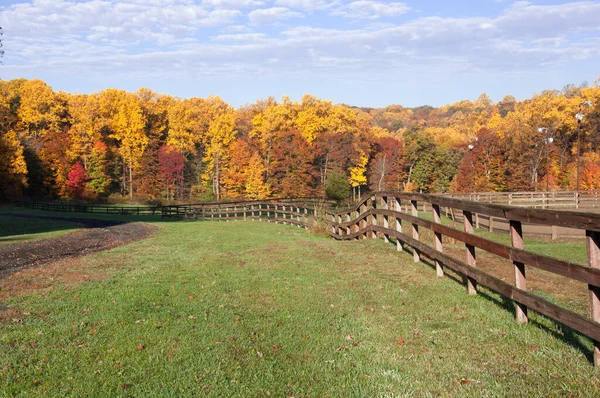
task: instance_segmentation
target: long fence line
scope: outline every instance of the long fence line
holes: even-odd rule
[[[468,294],[477,295],[478,286],[483,286],[512,300],[515,306],[516,320],[520,323],[528,323],[528,310],[533,310],[593,339],[594,366],[600,367],[600,214],[569,211],[530,209],[514,206],[489,204],[446,197],[412,193],[390,192],[379,192],[369,196],[354,206],[340,211],[331,211],[321,202],[259,202],[206,205],[196,209],[196,217],[203,219],[228,221],[241,219],[264,220],[306,228],[320,224],[325,226],[331,236],[339,240],[368,239],[380,238],[395,244],[398,251],[402,251],[406,245],[412,248],[414,261],[419,263],[425,256],[433,261],[438,276],[443,276],[447,267],[465,278]],[[526,267],[533,267],[584,283],[588,285],[590,305],[590,316],[585,316],[560,306],[527,291]],[[578,230],[585,236],[587,251],[587,266],[528,251],[523,245],[524,227],[554,227]],[[482,270],[477,267],[477,255],[480,250],[511,261],[515,277],[514,283],[509,283]],[[506,245],[476,235],[476,214],[482,218],[487,217],[508,224],[512,245]],[[444,251],[444,242],[447,238],[465,245],[464,258]],[[462,229],[442,224],[442,218],[445,213],[460,215]],[[433,231],[433,244],[428,244],[420,238],[420,227]],[[422,215],[425,208],[431,213],[431,218]],[[403,221],[410,226],[408,230],[403,229]]]
[[[323,225],[332,237],[341,240],[381,238],[389,242],[393,239],[397,250],[402,251],[406,245],[412,248],[414,261],[419,262],[425,256],[433,261],[438,276],[443,276],[447,267],[465,278],[468,294],[475,295],[479,284],[514,301],[517,323],[528,322],[528,310],[533,310],[593,339],[594,365],[600,369],[600,213],[573,211],[536,209],[463,200],[449,197],[400,192],[376,192],[349,208],[339,211],[329,210],[329,204],[321,199],[312,198],[209,204],[163,207],[160,211],[172,216],[190,216],[206,220],[264,220],[310,228],[316,225]],[[589,316],[582,315],[528,292],[526,267],[533,267],[587,284],[589,292]],[[523,235],[529,230],[533,233],[540,227],[577,230],[586,238],[587,266],[528,251],[524,246]],[[477,268],[477,255],[480,250],[511,261],[515,277],[514,282],[509,283]],[[512,244],[506,245],[474,234],[478,224],[485,218],[507,225]],[[465,245],[464,257],[444,250],[444,242],[449,239]],[[433,232],[433,244],[427,244],[420,236],[420,227]],[[443,214],[449,215],[454,221],[461,219],[460,224],[453,222],[451,226],[442,224]],[[403,229],[403,221],[409,226],[408,230]],[[424,217],[423,211],[430,213],[431,217]]]
[[[234,215],[237,209],[249,208],[244,217],[249,215],[251,206],[255,206],[262,216],[262,209],[258,208],[271,203],[294,203],[309,204],[314,207],[320,204],[330,205],[334,202],[318,197],[307,197],[305,198],[286,198],[268,199],[260,201],[231,201],[176,205],[154,206],[117,206],[67,202],[41,202],[22,200],[15,200],[11,202],[17,206],[43,211],[98,214],[132,216],[158,216],[169,218],[173,217],[178,218],[224,219],[238,217]]]

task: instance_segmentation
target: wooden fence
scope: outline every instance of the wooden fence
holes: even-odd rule
[[[533,208],[550,209],[580,209],[600,211],[600,190],[591,190],[587,191],[551,191],[529,192],[490,192],[462,193],[444,194],[444,196],[460,199],[496,204],[503,204]]]
[[[114,206],[76,203],[56,202],[43,202],[21,201],[14,201],[13,203],[17,206],[29,208],[37,210],[57,212],[66,212],[87,213],[100,214],[123,215],[133,215],[137,216],[154,215],[162,215],[162,207],[136,206]]]
[[[377,192],[367,197],[352,207],[339,211],[330,211],[329,204],[321,199],[275,200],[248,202],[236,202],[162,207],[161,212],[209,220],[265,220],[307,228],[320,224],[328,229],[329,234],[339,240],[381,238],[387,241],[395,240],[396,250],[403,250],[404,245],[412,246],[414,262],[419,262],[424,255],[433,261],[438,276],[444,276],[444,267],[464,276],[469,294],[477,294],[477,287],[481,285],[506,297],[514,302],[517,322],[526,323],[528,310],[534,310],[593,339],[594,365],[600,367],[600,214],[580,211],[544,210],[463,200],[450,197],[398,192]],[[526,267],[533,267],[587,284],[589,292],[589,316],[584,316],[528,292],[527,287]],[[580,231],[586,242],[587,265],[578,264],[525,250],[523,238],[524,232],[542,228],[565,228]],[[509,283],[477,268],[477,255],[480,250],[509,260],[514,272],[514,283]],[[507,225],[511,240],[511,246],[496,242],[474,234],[478,225],[484,218]],[[444,242],[447,238],[465,245],[465,253],[459,257],[444,249]],[[420,236],[420,227],[433,232],[433,243],[427,244]],[[451,226],[442,224],[442,216],[446,214],[461,222],[459,230],[457,222]],[[423,214],[424,209],[432,215],[426,218]],[[122,211],[137,211],[132,208],[122,208]],[[409,226],[409,230],[403,230],[403,222]]]
[[[43,211],[119,215],[148,216],[160,215],[164,217],[212,219],[228,219],[253,217],[251,207],[256,207],[256,213],[261,217],[267,217],[267,209],[270,203],[286,204],[288,206],[295,203],[310,207],[326,205],[331,206],[334,202],[318,197],[308,197],[304,198],[287,198],[269,199],[261,201],[246,201],[212,202],[193,204],[157,206],[117,206],[64,202],[41,202],[17,200],[12,201],[17,206]]]
[[[330,235],[339,240],[381,238],[389,242],[395,241],[396,249],[401,251],[406,244],[413,249],[414,262],[418,262],[425,256],[433,261],[438,276],[443,276],[445,267],[465,277],[468,294],[477,294],[478,286],[483,286],[508,298],[514,302],[517,322],[524,323],[528,321],[528,310],[533,310],[569,327],[591,338],[594,345],[594,365],[600,367],[600,214],[568,211],[528,209],[514,206],[489,204],[446,197],[412,193],[380,192],[373,194],[352,207],[341,211],[332,211],[315,203],[309,205],[305,203],[251,202],[226,205],[203,206],[197,214],[199,218],[212,220],[261,219],[308,228],[321,222],[326,226]],[[523,239],[525,226],[530,227],[538,226],[559,227],[580,230],[585,236],[587,251],[587,265],[578,264],[525,250]],[[574,312],[527,291],[526,267],[533,267],[588,284],[590,307],[589,317]],[[514,270],[514,283],[508,283],[476,267],[478,250],[490,253],[510,261]],[[512,245],[507,245],[490,240],[475,234],[476,223],[474,214],[508,223]],[[444,251],[444,242],[447,238],[465,245],[464,258]],[[462,219],[461,229],[442,224],[442,218],[445,213],[459,214]],[[433,231],[433,244],[427,244],[420,237],[420,227]],[[429,209],[432,217],[425,217],[419,209]],[[411,227],[406,232],[403,228],[403,222]]]

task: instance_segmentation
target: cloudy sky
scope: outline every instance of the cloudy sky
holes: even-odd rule
[[[497,101],[508,93],[523,99],[545,89],[559,89],[569,83],[594,82],[600,75],[600,1],[545,0],[541,1],[475,0],[451,1],[303,0],[0,0],[0,24],[4,31],[3,42],[6,53],[0,68],[0,78],[41,78],[58,90],[87,93],[111,87],[133,90],[143,86],[159,92],[182,97],[217,95],[236,106],[270,96],[288,95],[298,100],[305,92],[338,102],[361,106],[383,106],[395,103],[411,106],[427,104],[436,106],[464,99],[475,99],[484,91]]]

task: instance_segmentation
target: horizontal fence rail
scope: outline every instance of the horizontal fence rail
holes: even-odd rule
[[[287,198],[267,199],[260,201],[233,201],[159,206],[118,206],[63,202],[41,202],[17,200],[11,202],[17,206],[44,211],[118,215],[149,216],[159,215],[163,217],[211,219],[217,218],[222,219],[239,218],[234,214],[238,209],[244,218],[251,213],[250,207],[255,206],[260,216],[269,205],[274,203],[290,205],[296,203],[305,205],[319,203],[330,206],[336,202],[317,197],[306,197],[304,198]],[[249,208],[244,214],[245,207]]]
[[[149,215],[162,215],[162,207],[138,206],[116,206],[74,203],[50,202],[13,201],[16,206],[45,211],[60,212],[90,213],[97,214],[128,215],[142,216]]]
[[[600,190],[588,190],[586,191],[550,191],[528,192],[492,192],[460,193],[444,194],[444,196],[460,199],[496,204],[503,204],[533,208],[550,209],[583,209],[600,211]]]

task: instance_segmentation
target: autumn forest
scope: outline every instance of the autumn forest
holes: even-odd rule
[[[565,190],[577,188],[578,157],[580,189],[600,189],[600,86],[567,86],[561,91],[546,91],[522,102],[509,95],[496,104],[484,93],[475,102],[464,101],[436,108],[428,106],[408,108],[397,105],[376,109],[345,106],[306,95],[298,102],[268,98],[236,109],[217,97],[180,99],[143,88],[134,93],[113,89],[85,95],[56,92],[42,80],[0,81],[0,174],[1,196],[8,197],[26,196],[40,199],[99,200],[128,198],[149,201],[194,201],[328,195],[336,199],[355,196],[368,190],[398,190],[432,192],[452,192],[540,190]]]

